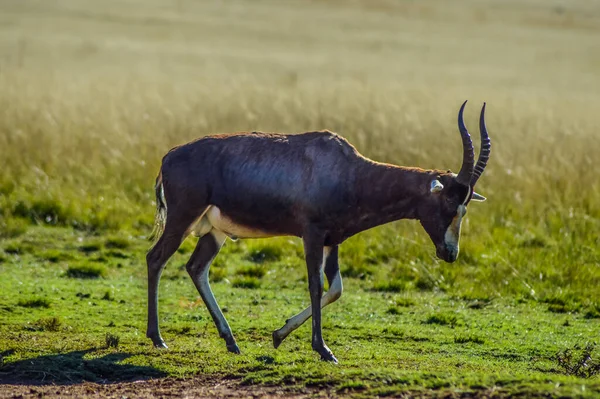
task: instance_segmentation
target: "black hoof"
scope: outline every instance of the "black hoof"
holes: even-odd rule
[[[338,361],[331,351],[327,346],[322,346],[324,347],[315,347],[313,348],[316,352],[320,354],[321,358],[321,360],[331,362],[338,365]]]
[[[154,341],[153,343],[155,348],[162,349],[168,349],[168,347],[164,341],[160,340],[161,341]]]
[[[236,343],[229,345],[227,345],[227,350],[232,353],[239,354],[242,352],[240,350]]]
[[[321,354],[321,360],[324,361],[331,362],[335,364],[338,364],[338,361],[336,357],[330,352],[326,354]]]

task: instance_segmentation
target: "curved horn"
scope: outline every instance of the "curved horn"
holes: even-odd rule
[[[479,155],[477,163],[474,169],[473,175],[471,179],[471,187],[474,187],[477,181],[484,171],[490,155],[491,149],[491,141],[488,134],[485,122],[485,113],[486,103],[484,102],[481,112],[480,117],[480,128],[481,146]]]
[[[461,168],[456,178],[456,181],[466,186],[470,186],[474,169],[474,150],[472,141],[464,122],[463,113],[467,101],[465,101],[460,108],[458,115],[458,125],[462,140],[463,146],[463,160]]]

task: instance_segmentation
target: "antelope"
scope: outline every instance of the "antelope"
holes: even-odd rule
[[[437,256],[452,264],[458,257],[461,223],[470,201],[484,201],[485,197],[474,192],[474,187],[484,170],[489,158],[491,146],[485,123],[485,102],[480,115],[481,150],[475,165],[473,143],[462,118],[466,100],[458,112],[458,127],[462,139],[463,153],[462,165],[458,174],[447,171],[405,167],[373,161],[363,156],[343,137],[328,131],[317,131],[291,135],[259,132],[211,135],[174,148],[164,156],[155,187],[157,208],[155,229],[158,239],[147,254],[148,280],[148,304],[147,335],[156,347],[167,348],[159,330],[158,317],[158,288],[160,277],[166,263],[190,233],[200,238],[185,267],[207,308],[229,352],[241,353],[229,325],[217,303],[209,283],[209,266],[227,239],[290,236],[301,237],[304,246],[311,305],[286,321],[283,327],[272,333],[273,344],[276,349],[287,336],[312,316],[312,348],[325,361],[338,362],[323,340],[321,322],[321,309],[340,298],[343,288],[338,259],[338,247],[349,237],[376,226],[401,219],[418,219],[435,246]],[[329,284],[329,290],[323,295],[324,274]]]

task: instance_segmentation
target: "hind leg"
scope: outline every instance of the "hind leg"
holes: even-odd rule
[[[161,275],[168,259],[173,255],[187,235],[189,226],[194,222],[195,217],[190,215],[182,215],[168,212],[167,217],[166,225],[162,235],[146,256],[148,272],[148,305],[147,328],[146,336],[151,339],[155,347],[164,348],[168,348],[161,336],[159,328],[158,315],[158,288]]]
[[[220,337],[224,339],[228,350],[234,353],[240,353],[231,329],[218,304],[211,289],[209,282],[209,269],[212,261],[219,251],[226,239],[225,234],[213,228],[209,233],[202,236],[199,240],[194,252],[191,257],[186,266],[187,270],[203,300],[218,330]]]

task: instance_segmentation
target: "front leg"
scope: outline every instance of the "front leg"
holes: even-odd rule
[[[321,309],[340,298],[343,289],[338,260],[338,245],[331,247],[324,247],[324,273],[327,278],[329,285],[329,290],[325,293],[321,299]],[[312,308],[309,306],[302,311],[289,319],[288,319],[283,327],[273,332],[273,344],[276,349],[281,343],[288,335],[299,327],[307,320],[311,317]]]
[[[303,235],[303,240],[307,267],[309,288],[311,302],[312,324],[312,348],[321,355],[321,360],[331,361],[337,363],[337,360],[325,343],[322,336],[321,311],[321,299],[323,291],[323,283],[321,271],[323,260],[324,240],[324,236],[315,230],[311,230]]]

